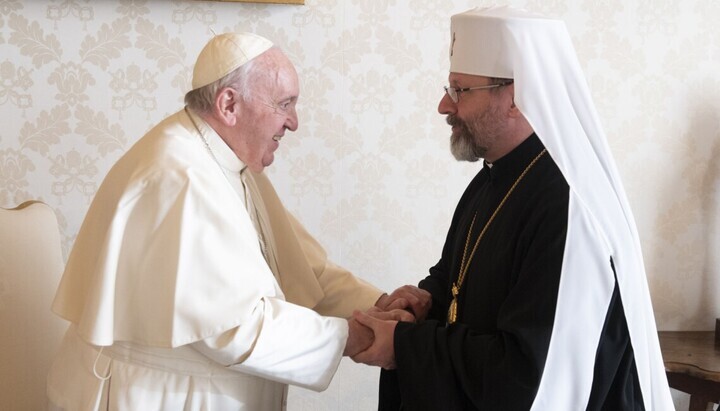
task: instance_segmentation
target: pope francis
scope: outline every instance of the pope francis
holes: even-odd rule
[[[72,410],[284,410],[288,383],[320,391],[327,387],[343,355],[353,355],[368,346],[373,334],[351,318],[352,311],[387,305],[391,297],[328,261],[325,251],[285,209],[263,171],[272,161],[286,130],[295,131],[299,122],[295,107],[299,92],[297,72],[286,56],[267,39],[249,33],[216,35],[201,52],[194,67],[192,89],[185,97],[186,107],[162,121],[145,135],[113,166],[96,194],[77,237],[53,304],[53,311],[71,323],[48,377],[48,395],[52,408]]]

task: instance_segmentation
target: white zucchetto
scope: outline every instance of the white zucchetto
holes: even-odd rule
[[[220,79],[271,48],[273,44],[270,40],[252,33],[225,33],[213,37],[200,52],[194,67],[192,83],[192,89],[194,90],[212,83]]]

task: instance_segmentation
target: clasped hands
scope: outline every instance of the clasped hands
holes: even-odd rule
[[[391,369],[395,369],[394,331],[398,321],[409,322],[421,321],[425,319],[430,309],[432,301],[431,296],[428,292],[417,287],[409,285],[405,285],[393,291],[390,295],[384,294],[378,300],[375,305],[365,312],[355,311],[352,317],[348,319],[349,333],[344,355],[349,356],[356,362]]]

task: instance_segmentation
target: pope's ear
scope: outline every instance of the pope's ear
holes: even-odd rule
[[[215,114],[222,123],[227,126],[233,126],[237,123],[237,118],[240,108],[239,100],[240,96],[234,89],[228,87],[221,90],[216,94],[214,108]]]

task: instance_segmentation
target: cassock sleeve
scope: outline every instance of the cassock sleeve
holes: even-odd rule
[[[320,244],[300,223],[289,211],[287,214],[293,231],[297,237],[307,259],[308,265],[312,267],[319,285],[323,291],[323,297],[313,309],[322,315],[349,318],[354,310],[364,311],[373,306],[382,294],[380,290],[329,260],[324,249]]]
[[[353,309],[365,310],[374,305],[382,293],[380,290],[333,263],[329,260],[326,252],[320,244],[284,206],[267,176],[263,173],[252,174],[248,181],[250,189],[257,193],[256,197],[262,198],[262,202],[258,202],[261,218],[267,220],[276,249],[275,256],[277,260],[279,278],[286,300],[313,309],[322,315],[346,318],[352,315]]]
[[[261,219],[266,220],[270,231],[265,233],[275,244],[280,280],[285,298],[267,296],[260,299],[249,317],[242,320],[241,325],[195,343],[193,347],[215,361],[242,372],[277,381],[320,391],[327,387],[340,362],[347,338],[347,321],[342,318],[349,317],[354,309],[365,310],[374,304],[381,294],[380,290],[354,276],[348,271],[330,262],[324,249],[283,205],[265,174],[253,174],[247,181],[249,187],[260,201],[256,202]]]
[[[441,262],[421,284],[433,294],[433,305],[438,301],[446,303],[433,311],[436,319],[417,324],[398,323],[394,336],[399,391],[405,409],[462,409],[471,408],[497,410],[528,410],[532,404],[543,369],[551,335],[564,250],[567,224],[567,195],[549,194],[551,200],[532,212],[532,217],[519,234],[517,245],[519,260],[517,272],[502,273],[516,278],[500,307],[494,332],[484,332],[459,322],[445,328],[443,318],[447,308],[447,288],[442,289],[442,283],[448,281]],[[467,275],[481,275],[471,272]]]
[[[278,298],[266,297],[259,301],[249,318],[241,325],[215,336],[193,343],[193,348],[215,361],[237,371],[280,382],[299,386],[317,391],[326,389],[339,365],[348,335],[347,321],[339,318],[323,317],[309,309],[292,304]]]

